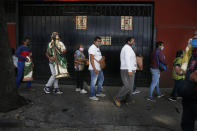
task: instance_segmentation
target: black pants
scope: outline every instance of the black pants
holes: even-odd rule
[[[182,129],[182,131],[195,131],[195,121],[197,118],[197,101],[185,101],[183,100],[182,104],[183,108],[182,119],[181,125]]]
[[[180,87],[180,81],[181,83],[182,79],[178,80],[175,80],[175,84],[173,90],[171,94],[171,97],[176,98],[177,96],[177,92],[179,85]]]
[[[76,71],[76,86],[77,84],[76,88],[78,88],[83,89],[84,75],[84,71]]]

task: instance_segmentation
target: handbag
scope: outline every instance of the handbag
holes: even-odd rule
[[[159,70],[162,72],[167,70],[167,66],[161,62],[159,61],[158,54],[157,55],[157,59]]]

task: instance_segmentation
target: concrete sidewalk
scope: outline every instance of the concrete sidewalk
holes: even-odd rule
[[[182,108],[181,105],[181,99],[176,102],[172,102],[167,99],[172,89],[161,89],[161,92],[166,95],[158,100],[157,98],[155,103],[146,100],[148,92],[148,88],[137,88],[142,92],[133,96],[136,102],[128,105],[124,105],[120,108],[116,107],[113,102],[113,96],[116,94],[120,87],[109,87],[111,86],[104,87],[104,92],[106,95],[106,97],[102,98],[98,101],[93,101],[88,98],[90,96],[87,94],[80,94],[79,92],[75,92],[75,86],[71,85],[60,85],[64,93],[60,95],[50,94],[45,94],[43,91],[44,84],[32,84],[34,91],[30,91],[26,89],[22,86],[19,90],[20,95],[24,96],[26,98],[30,99],[32,103],[21,108],[7,113],[0,113],[0,130],[5,131],[68,131],[66,130],[73,131],[82,131],[80,130],[87,131],[128,131],[180,131],[180,124]]]

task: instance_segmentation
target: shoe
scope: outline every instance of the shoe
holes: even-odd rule
[[[176,98],[171,97],[167,99],[171,100],[169,101],[176,101]]]
[[[98,97],[105,97],[106,95],[102,93],[98,94],[95,95]]]
[[[134,95],[140,93],[142,91],[137,90],[131,93]]]
[[[180,96],[176,97],[178,101],[179,100],[183,98],[182,97],[178,97]]]
[[[98,97],[94,96],[93,97],[89,97],[89,99],[96,101],[100,100],[99,99]]]
[[[159,95],[158,94],[157,98],[160,98],[164,96],[163,94]]]
[[[117,107],[121,107],[121,102],[115,98],[113,98],[114,102],[114,103]]]
[[[125,103],[126,105],[135,104],[137,102],[134,100],[130,100],[132,101],[126,101]]]
[[[29,92],[30,91],[35,91],[35,89],[31,88],[27,88]]]
[[[55,88],[53,91],[54,94],[62,94],[63,93],[59,88]]]
[[[43,89],[46,94],[52,93],[50,91],[50,88],[48,87],[44,87],[44,89]]]
[[[83,89],[79,92],[82,94],[86,94],[88,92],[84,89]]]
[[[146,100],[153,102],[155,102],[157,101],[152,98],[147,98]]]
[[[80,88],[76,88],[75,91],[78,92],[82,90]]]

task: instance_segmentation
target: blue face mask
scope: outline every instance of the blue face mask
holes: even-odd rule
[[[191,43],[193,48],[197,48],[197,38],[193,38],[195,39],[192,39]]]
[[[136,48],[135,44],[132,44],[131,48],[132,47],[134,50]]]
[[[98,44],[99,48],[102,44],[100,41]]]

